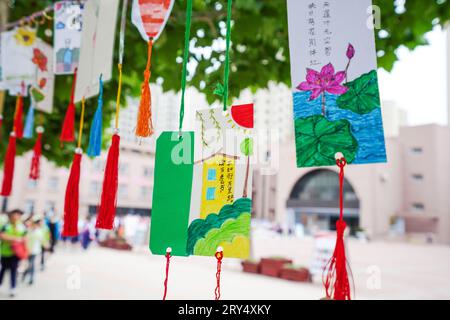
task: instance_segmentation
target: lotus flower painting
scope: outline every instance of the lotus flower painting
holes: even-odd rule
[[[367,8],[372,5],[371,0],[288,0],[288,17],[294,116],[297,163],[297,167],[335,166],[335,154],[342,153],[349,164],[383,163],[387,161],[378,85],[375,42],[373,28],[368,28]]]

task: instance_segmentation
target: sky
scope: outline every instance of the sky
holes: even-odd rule
[[[383,101],[393,101],[400,108],[407,110],[409,125],[419,125],[423,124],[436,123],[445,125],[447,122],[447,93],[450,86],[447,82],[447,53],[446,45],[447,37],[446,32],[442,31],[440,27],[436,27],[433,31],[427,34],[430,45],[417,48],[412,52],[405,48],[398,49],[399,59],[391,73],[381,70],[379,73],[380,94]]]

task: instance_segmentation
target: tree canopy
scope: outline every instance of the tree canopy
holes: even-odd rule
[[[242,90],[249,88],[254,91],[266,87],[270,81],[290,85],[290,69],[286,4],[286,0],[233,0],[233,16],[230,85],[230,99],[239,95]],[[424,35],[438,25],[444,26],[450,18],[450,0],[430,0],[426,1],[412,0],[373,0],[374,5],[380,7],[381,19],[381,30],[375,30],[376,35],[379,67],[391,71],[398,58],[395,51],[403,45],[412,50],[418,46],[428,44]],[[208,101],[213,102],[221,97],[214,95],[214,86],[223,79],[226,8],[226,0],[194,0],[191,37],[189,85],[204,93]],[[182,57],[184,44],[185,12],[186,0],[176,0],[171,16],[161,37],[155,44],[152,61],[152,76],[151,81],[160,83],[165,91],[180,90]],[[69,100],[72,76],[57,76],[53,114],[42,117],[46,132],[45,137],[43,155],[58,165],[68,165],[71,161],[75,145],[67,144],[62,148],[58,139],[61,126]],[[123,96],[139,96],[146,62],[147,47],[137,30],[128,18],[126,32],[123,89]],[[43,0],[16,0],[11,2],[9,20],[14,21],[40,10],[55,1]],[[113,80],[105,84],[104,99],[104,130],[113,117],[117,86],[118,73],[114,67]],[[6,147],[6,134],[11,130],[14,104],[14,97],[7,97],[5,107],[0,151],[2,158]],[[90,99],[87,103],[86,124],[83,132],[87,133],[95,110],[96,99]],[[22,140],[18,145],[18,154],[25,152],[32,148],[34,141]],[[39,31],[40,37],[52,44],[52,39],[44,36],[44,25]],[[88,134],[84,134],[83,146],[87,146]],[[115,62],[119,51],[115,50]],[[106,140],[105,147],[110,143]]]

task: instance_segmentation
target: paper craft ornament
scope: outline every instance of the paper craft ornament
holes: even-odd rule
[[[1,60],[1,76],[3,89],[9,89],[14,96],[20,93],[25,94],[21,92],[21,85],[22,81],[26,85],[34,84],[36,71],[36,67],[32,61],[33,57],[33,47],[36,42],[36,30],[27,26],[23,26],[10,31],[2,32],[1,35],[1,43],[2,51],[0,56]]]
[[[35,80],[30,89],[30,94],[34,103],[33,105],[35,109],[47,113],[52,113],[53,109],[54,88],[55,76],[53,72],[53,48],[42,40],[38,38],[35,45],[33,48],[33,57],[32,61],[36,66],[36,71]]]
[[[80,59],[81,33],[83,24],[83,15],[84,1],[59,1],[54,4],[54,73],[58,75],[67,74],[73,74],[78,66]]]
[[[173,6],[174,0],[133,0],[132,11],[132,21],[140,33],[143,39],[148,42],[147,63],[144,73],[144,80],[141,87],[141,98],[138,112],[137,123],[135,133],[137,137],[145,138],[151,136],[153,132],[151,104],[151,94],[149,82],[151,75],[151,60],[153,44],[159,37],[170,15]]]
[[[119,6],[119,0],[89,0],[85,5],[83,12],[83,20],[82,41],[80,51],[80,60],[78,65],[75,95],[74,102],[79,102],[83,97],[87,99],[98,94],[100,87],[99,76],[102,75],[102,81],[106,82],[112,79],[112,71],[114,44],[117,19],[117,14]]]
[[[371,0],[288,0],[288,20],[294,107],[295,135],[298,167],[329,166],[335,164],[335,152],[342,152],[348,164],[360,164],[386,162],[386,154],[378,86],[374,31],[366,25],[370,19],[366,10],[372,6]]]

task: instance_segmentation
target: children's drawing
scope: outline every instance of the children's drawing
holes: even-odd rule
[[[371,0],[288,0],[289,37],[291,54],[291,71],[293,90],[295,133],[298,167],[326,166],[335,164],[335,154],[339,152],[343,153],[348,163],[358,164],[386,162],[386,153],[378,87],[375,44],[373,30],[367,27],[367,21],[371,21],[366,11],[371,5]]]
[[[54,74],[73,74],[78,65],[80,58],[81,34],[83,23],[82,23],[84,3],[79,1],[59,1],[54,4],[54,62]]]
[[[20,27],[13,30],[1,33],[1,42],[2,52],[1,56],[2,74],[2,81],[5,89],[21,92],[21,83],[23,82],[27,85],[33,84],[35,80],[36,65],[32,62],[33,54],[33,46],[36,42],[36,30],[28,27]]]
[[[33,48],[33,56],[32,61],[36,66],[35,83],[31,86],[30,91],[36,109],[44,112],[51,113],[53,109],[54,82],[53,63],[53,48],[42,40],[38,38],[35,45]]]
[[[99,76],[102,75],[103,82],[109,81],[112,76],[112,71],[114,44],[117,16],[119,5],[119,0],[90,0],[85,4],[83,12],[83,21],[82,40],[80,51],[80,59],[78,67],[75,95],[75,102],[81,101],[83,97],[88,98],[98,94],[100,89]]]
[[[139,31],[142,37],[145,41],[149,41],[151,37],[155,41],[159,38],[170,15],[175,0],[133,0],[132,9],[132,21]]]
[[[164,255],[168,247],[172,247],[172,255],[188,256],[189,255],[214,256],[218,247],[224,248],[224,256],[231,258],[248,258],[250,247],[250,232],[252,177],[250,157],[253,153],[253,142],[251,134],[253,126],[253,104],[232,106],[224,115],[222,108],[199,110],[197,114],[196,132],[182,133],[181,139],[178,132],[164,132],[157,140],[150,248],[154,254]],[[175,194],[177,200],[173,201]]]

